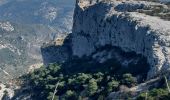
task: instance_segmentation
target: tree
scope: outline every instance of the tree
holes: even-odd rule
[[[89,75],[83,73],[79,73],[76,79],[76,83],[79,84],[84,84],[85,83],[88,78],[89,80]]]
[[[54,75],[55,74],[61,69],[60,65],[54,64],[50,64],[48,67],[48,68],[50,72],[50,73]]]
[[[112,82],[108,82],[107,87],[107,92],[109,93],[113,91],[111,90],[116,90],[118,88],[119,84],[119,82],[114,80],[110,81]]]
[[[99,95],[98,100],[105,100],[105,97],[103,95]]]
[[[91,79],[91,81],[90,79],[87,87],[87,94],[90,96],[94,95],[96,92],[98,88],[98,87],[97,83],[95,79]]]
[[[123,74],[122,84],[129,86],[127,87],[133,87],[131,86],[136,85],[137,81],[136,78],[131,75],[132,74],[126,73],[128,74]]]
[[[65,93],[64,98],[67,100],[76,100],[77,99],[76,94],[74,91],[70,90],[69,90]]]
[[[95,79],[96,77],[97,82],[101,82],[103,78],[104,74],[100,72],[99,72],[95,74],[94,75]]]

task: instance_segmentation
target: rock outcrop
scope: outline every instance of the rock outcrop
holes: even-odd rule
[[[136,54],[140,54],[146,57],[149,64],[151,68],[148,74],[148,78],[156,76],[170,69],[170,64],[170,21],[166,21],[158,17],[152,16],[147,15],[142,13],[136,12],[137,9],[143,9],[151,5],[157,5],[159,4],[145,1],[139,1],[107,0],[76,0],[76,6],[74,16],[74,21],[72,33],[72,47],[73,55],[78,57],[89,56],[96,52],[100,48],[108,45],[121,48],[124,52],[135,52]],[[165,6],[166,5],[160,4],[159,5]]]
[[[44,44],[41,48],[41,51],[43,59],[43,63],[46,65],[50,64],[51,63],[63,63],[69,59],[70,59],[70,58],[72,55],[71,44],[70,46],[71,41],[70,38],[71,40],[70,36],[66,36],[68,37],[65,37],[65,39],[59,38],[55,41],[54,41],[51,43]]]

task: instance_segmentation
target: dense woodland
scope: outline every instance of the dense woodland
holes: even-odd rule
[[[129,64],[128,66],[123,66],[118,62],[114,59],[107,60],[106,62],[101,64],[101,63],[96,62],[91,59],[85,57],[82,59],[78,58],[74,58],[69,61],[66,62],[61,64],[50,64],[50,65],[46,67],[42,67],[29,75],[24,77],[27,80],[29,80],[29,83],[28,83],[31,87],[30,91],[33,98],[37,100],[51,100],[54,96],[54,100],[82,100],[86,99],[95,100],[105,100],[111,92],[123,91],[126,93],[120,98],[132,100],[131,99],[135,97],[132,94],[128,93],[129,88],[130,88],[146,81],[147,73],[149,69],[149,65],[147,63],[146,59],[142,58],[136,63]],[[169,96],[164,80],[162,80],[159,85],[157,89],[151,89],[147,91],[147,96],[148,100],[169,100]],[[145,92],[138,95],[135,95],[136,100],[145,100],[146,98],[146,92]],[[54,95],[55,92],[55,96],[52,95]]]
[[[144,59],[141,59],[140,63],[135,64],[129,64],[129,66],[125,67],[121,66],[119,62],[117,62],[113,59],[107,60],[105,63],[101,64],[91,60],[92,59],[76,59],[76,58],[64,63],[59,65],[60,64],[51,64],[47,67],[43,67],[26,77],[31,80],[29,84],[33,85],[32,86],[32,90],[34,94],[32,96],[37,99],[45,100],[47,99],[51,100],[53,96],[55,88],[57,89],[57,93],[55,95],[55,99],[68,100],[72,99],[73,100],[91,99],[96,100],[101,100],[106,99],[109,93],[116,91],[122,90],[126,90],[142,82],[146,79],[146,74],[148,70],[148,65]],[[128,95],[124,97],[128,99]]]
[[[51,100],[53,97],[54,91],[56,87],[56,93],[54,97],[54,100],[82,100],[86,99],[99,100],[105,100],[109,93],[119,91],[128,91],[129,88],[135,86],[140,83],[144,82],[146,79],[146,74],[148,70],[148,64],[144,62],[144,59],[141,59],[142,62],[138,63],[135,65],[130,65],[126,67],[121,66],[118,62],[114,62],[114,61],[115,60],[111,59],[106,62],[102,64],[96,63],[98,62],[93,62],[89,59],[72,59],[72,61],[67,62],[63,64],[51,64],[47,67],[43,67],[26,77],[30,79],[30,83],[32,86],[32,90],[34,94],[32,94],[33,98],[37,99],[38,100],[47,100],[45,99]],[[170,100],[167,98],[170,98],[168,94],[168,92],[164,83],[164,81],[162,81],[162,82],[158,89],[154,89],[148,90],[148,100],[156,100],[154,99],[163,100]],[[146,96],[146,92],[140,94],[137,98],[139,100],[145,100]],[[132,97],[128,94],[123,96],[124,99],[129,99]]]

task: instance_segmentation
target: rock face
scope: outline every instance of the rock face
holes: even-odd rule
[[[61,43],[61,39],[60,41],[56,41],[53,43],[44,44],[41,48],[41,51],[43,59],[43,63],[46,65],[50,64],[51,63],[62,63],[69,59],[70,59],[71,55],[72,57],[71,44],[70,46],[71,41],[69,35],[68,38],[67,36],[63,42],[65,43]]]
[[[0,23],[0,28],[5,31],[11,32],[14,31],[14,27],[9,23],[11,22],[7,22],[5,23]]]
[[[1,87],[0,92],[0,100],[11,100],[14,95],[14,91],[12,89],[8,88],[6,88],[6,86],[1,83],[0,84],[0,89]]]
[[[74,16],[72,36],[72,47],[73,55],[80,57],[89,56],[95,52],[100,48],[108,45],[121,48],[124,52],[135,52],[136,54],[140,54],[146,57],[149,64],[150,64],[151,68],[148,74],[148,78],[150,78],[160,74],[164,72],[170,68],[170,21],[166,21],[157,17],[151,16],[136,12],[137,9],[143,9],[149,5],[158,4],[156,3],[141,1],[115,1],[109,0],[105,1],[97,0],[76,0],[76,6]]]

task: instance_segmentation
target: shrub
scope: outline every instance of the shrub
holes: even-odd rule
[[[93,79],[89,80],[89,81],[87,89],[87,94],[90,96],[94,95],[96,92],[98,88],[98,87],[97,83],[95,79]]]

